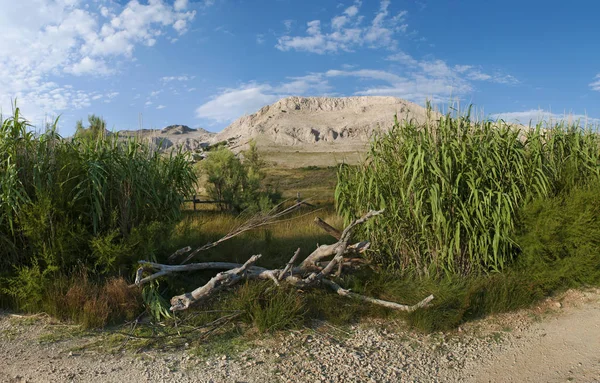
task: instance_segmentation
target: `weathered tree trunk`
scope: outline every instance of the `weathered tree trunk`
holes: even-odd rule
[[[371,211],[350,224],[341,232],[320,220],[318,225],[338,239],[335,244],[318,246],[298,267],[293,266],[300,253],[300,248],[296,251],[287,264],[281,269],[268,269],[254,265],[261,255],[254,255],[243,264],[224,262],[213,262],[195,263],[183,265],[166,265],[144,261],[140,261],[141,266],[138,270],[135,285],[141,285],[160,277],[179,272],[203,270],[226,270],[219,273],[204,285],[188,293],[176,296],[171,299],[171,311],[177,311],[184,310],[223,289],[233,285],[243,279],[257,279],[272,280],[276,286],[286,283],[299,288],[307,288],[322,285],[329,287],[340,295],[357,299],[391,309],[410,312],[420,308],[427,307],[433,298],[432,295],[411,306],[360,295],[343,288],[329,278],[337,268],[337,277],[341,275],[343,267],[352,267],[354,262],[343,259],[345,254],[359,254],[369,248],[369,242],[360,242],[353,245],[348,245],[355,227],[380,214],[384,211]],[[249,229],[249,227],[257,227],[268,221],[263,219],[258,226],[245,224],[220,240],[197,249],[187,258],[189,259],[202,249],[210,247]],[[178,256],[191,250],[189,247],[177,251],[173,256]],[[159,270],[144,278],[143,274],[145,270]],[[323,261],[329,257],[334,257],[328,261]]]

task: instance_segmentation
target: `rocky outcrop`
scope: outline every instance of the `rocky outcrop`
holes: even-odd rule
[[[199,151],[207,147],[215,135],[215,133],[209,132],[201,128],[195,129],[189,127],[185,125],[170,125],[160,130],[156,129],[144,129],[133,131],[120,131],[119,134],[122,137],[130,137],[134,136],[143,139],[147,139],[153,147],[163,151],[172,148],[180,148],[185,151]]]
[[[261,109],[255,113],[238,119],[214,137],[214,141],[230,140],[239,145],[243,145],[253,138],[262,146],[293,146],[309,148],[321,147],[334,151],[338,150],[342,151],[349,145],[365,145],[376,131],[387,130],[393,126],[395,114],[401,120],[410,119],[425,123],[427,116],[426,109],[416,104],[394,97],[384,97],[366,96],[337,98],[327,97],[288,97]]]

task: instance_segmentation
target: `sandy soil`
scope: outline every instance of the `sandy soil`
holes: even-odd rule
[[[495,316],[469,323],[453,333],[420,334],[407,329],[400,323],[369,323],[342,329],[321,323],[310,329],[284,333],[259,340],[251,348],[236,355],[217,355],[206,358],[197,357],[185,349],[170,352],[150,351],[136,354],[129,351],[115,354],[86,346],[104,336],[56,336],[77,331],[76,326],[62,324],[43,316],[24,317],[6,313],[0,315],[0,382],[212,382],[348,382],[410,381],[425,382],[467,381],[473,382],[600,382],[600,290],[572,291],[528,310]]]

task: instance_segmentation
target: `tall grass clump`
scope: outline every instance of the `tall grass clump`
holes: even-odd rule
[[[0,293],[9,294],[21,309],[35,310],[39,302],[47,298],[47,285],[61,275],[68,275],[76,268],[84,268],[99,281],[118,276],[129,276],[132,267],[139,258],[154,258],[160,245],[168,235],[170,228],[180,216],[180,207],[184,197],[193,193],[196,180],[192,166],[183,153],[173,152],[167,156],[152,150],[148,144],[133,139],[123,140],[113,134],[84,134],[80,131],[71,139],[63,139],[56,131],[58,119],[42,134],[33,133],[30,124],[21,116],[19,108],[15,107],[13,115],[0,122]],[[89,120],[103,127],[106,122],[94,116]]]
[[[362,233],[373,242],[371,257],[378,263],[396,270],[420,276],[473,275],[506,269],[520,249],[514,238],[519,211],[531,201],[566,194],[576,186],[586,184],[600,175],[600,140],[597,134],[574,125],[559,124],[549,127],[541,126],[522,128],[499,121],[473,122],[468,114],[455,117],[446,115],[420,126],[410,122],[396,123],[389,133],[375,138],[365,161],[357,167],[341,166],[338,172],[338,183],[335,194],[338,211],[347,221],[369,209],[387,209],[381,218],[361,227]]]

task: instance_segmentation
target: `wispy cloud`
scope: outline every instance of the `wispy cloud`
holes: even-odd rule
[[[161,78],[161,81],[165,83],[168,83],[174,81],[189,81],[195,78],[196,76],[181,75],[179,76],[166,76]]]
[[[328,77],[354,77],[371,83],[353,94],[358,95],[384,95],[398,97],[421,103],[427,99],[436,102],[447,102],[454,98],[465,96],[475,90],[474,82],[492,82],[506,84],[517,84],[518,80],[512,76],[500,73],[488,74],[478,67],[470,65],[459,65],[451,66],[442,60],[418,60],[405,52],[401,51],[387,57],[388,61],[393,62],[392,68],[385,70],[364,69],[360,70],[329,70],[324,74]]]
[[[166,108],[166,106],[161,104],[162,105],[159,105],[155,108],[158,110],[160,110]]]
[[[210,100],[196,109],[196,117],[207,119],[220,123],[230,122],[237,118],[246,114],[253,113],[262,107],[272,103],[284,97],[292,95],[320,95],[330,90],[331,88],[322,74],[308,74],[310,75],[299,77],[291,77],[285,82],[276,85],[255,83],[255,82],[244,84],[237,88],[230,88],[224,89]]]
[[[49,79],[57,75],[92,76],[116,74],[119,60],[133,60],[136,47],[140,45],[153,46],[159,39],[172,33],[180,35],[186,32],[189,24],[195,17],[195,11],[187,11],[187,1],[178,0],[172,5],[159,1],[149,1],[146,5],[134,0],[121,7],[112,2],[97,8],[83,2],[69,0],[51,1],[21,0],[17,8],[13,0],[0,0],[0,35],[4,37],[0,49],[0,109],[9,110],[11,98],[19,98],[28,115],[35,119],[46,113],[53,113],[72,108],[88,107],[94,95],[90,92],[78,91],[59,85]],[[53,91],[56,96],[43,96],[42,92],[48,95]],[[27,8],[27,18],[20,12]],[[27,55],[21,54],[25,48]]]
[[[600,91],[600,73],[596,75],[593,82],[589,84],[589,85],[591,89],[596,91]]]
[[[392,50],[397,46],[396,36],[407,31],[408,26],[405,22],[407,11],[400,11],[395,16],[390,16],[390,0],[382,0],[376,14],[369,23],[364,22],[365,17],[360,14],[361,1],[356,1],[354,5],[348,7],[340,14],[332,18],[328,25],[328,31],[324,32],[322,20],[312,20],[307,23],[306,36],[294,36],[290,35],[292,27],[291,23],[286,23],[286,34],[278,39],[276,48],[283,51],[293,50],[310,52],[319,54],[334,53],[341,51],[352,51],[357,48],[365,46],[373,48],[385,47]]]
[[[580,126],[595,125],[600,124],[600,118],[593,118],[586,115],[572,113],[568,112],[561,113],[555,113],[542,109],[532,109],[524,111],[499,113],[489,116],[494,119],[501,119],[507,122],[512,122],[525,125],[543,123],[553,124],[559,122],[567,122],[572,123],[579,122]]]

